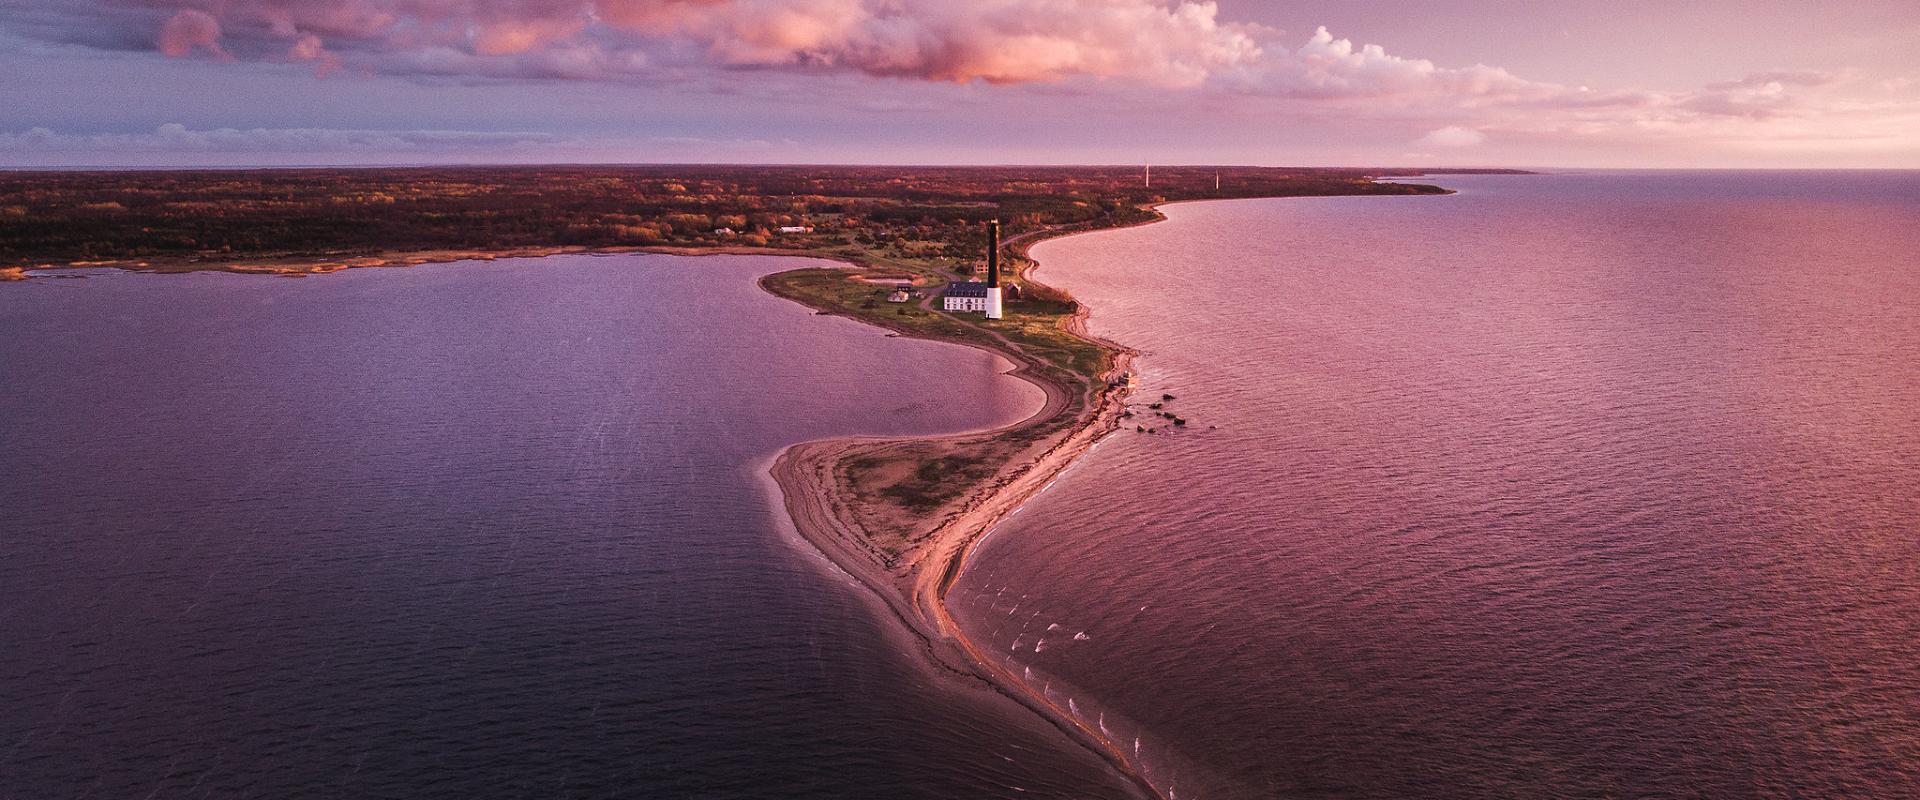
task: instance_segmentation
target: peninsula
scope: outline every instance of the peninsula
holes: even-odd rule
[[[829,439],[796,445],[778,457],[772,472],[799,533],[872,591],[921,637],[935,663],[991,686],[1043,715],[1151,792],[1121,748],[987,657],[956,625],[943,601],[976,541],[1107,433],[1116,429],[1126,410],[1128,348],[1087,334],[1085,309],[1069,295],[1037,281],[1028,247],[1045,238],[1156,221],[1158,204],[1186,200],[1325,195],[1439,194],[1437,186],[1377,181],[1377,176],[1422,174],[1408,169],[1159,168],[1148,178],[1139,167],[814,167],[650,166],[0,174],[0,268],[17,279],[73,267],[110,267],[165,272],[219,270],[300,277],[344,269],[582,252],[747,253],[816,256],[845,264],[768,274],[761,287],[823,313],[849,317],[908,336],[947,341],[999,353],[1019,366],[1015,374],[1045,391],[1044,405],[1027,419],[1003,428],[942,437]],[[939,288],[971,277],[988,258],[987,220],[1001,220],[1010,231],[1001,253],[1017,295],[1000,319],[939,308]]]

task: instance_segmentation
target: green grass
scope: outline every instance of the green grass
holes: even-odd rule
[[[983,343],[991,342],[983,330],[998,332],[1033,356],[1084,382],[1097,379],[1111,363],[1111,355],[1103,346],[1071,334],[1060,326],[1076,311],[1072,302],[1032,300],[1008,303],[1004,320],[988,320],[976,314],[951,314],[919,308],[918,300],[903,305],[884,302],[891,289],[851,280],[847,271],[831,269],[801,269],[770,275],[762,281],[770,291],[818,309],[867,321],[885,328],[923,337]],[[863,257],[861,263],[922,275],[923,290],[936,293],[948,278],[929,262]],[[852,256],[837,249],[820,255]]]
[[[803,269],[773,274],[763,279],[763,285],[777,294],[816,308],[870,322],[885,328],[928,337],[985,342],[987,338],[980,330],[943,313],[926,311],[914,303],[896,304],[883,302],[890,289],[849,279],[849,273],[843,270],[825,269]]]
[[[1060,325],[1075,312],[1070,303],[1034,301],[1008,304],[1003,320],[977,320],[980,324],[1020,343],[1026,351],[1071,374],[1090,381],[1102,374],[1110,363],[1110,353],[1100,345],[1070,333]]]
[[[938,509],[955,500],[971,486],[992,476],[999,465],[981,457],[957,455],[951,455],[930,459],[919,464],[911,477],[881,489],[880,494],[901,506],[917,513],[927,513]]]

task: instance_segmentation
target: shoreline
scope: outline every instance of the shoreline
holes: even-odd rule
[[[891,443],[958,443],[1040,428],[1069,410],[1079,387],[1066,384],[1036,358],[1011,346],[936,338],[998,354],[1019,366],[1009,374],[1041,388],[1047,397],[1041,408],[1018,422],[989,429],[933,436],[891,438],[855,436],[815,440],[790,446],[779,453],[769,470],[796,532],[838,568],[869,589],[919,639],[933,664],[962,677],[974,679],[1035,712],[1070,738],[1100,756],[1148,797],[1163,798],[1122,746],[994,660],[959,625],[944,600],[978,545],[999,523],[1040,492],[1107,435],[1118,430],[1132,386],[1115,380],[1127,374],[1137,351],[1089,333],[1085,324],[1091,310],[1083,305],[1061,325],[1064,331],[1112,352],[1112,363],[1085,392],[1090,395],[1065,434],[1025,454],[990,482],[972,488],[960,503],[960,510],[936,526],[926,541],[893,565],[850,517],[851,493],[835,468],[851,454],[864,448]],[[1030,274],[1039,268],[1028,252],[1038,242],[1080,234],[1157,223],[1167,219],[1155,203],[1152,218],[1131,225],[1041,232],[1010,243],[1016,255],[1030,264],[1025,282],[1064,296],[1064,291],[1038,283]]]

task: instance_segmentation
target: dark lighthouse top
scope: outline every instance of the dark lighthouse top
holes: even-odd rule
[[[1000,223],[997,219],[989,221],[989,253],[987,275],[987,287],[992,288],[1000,287],[999,276]]]

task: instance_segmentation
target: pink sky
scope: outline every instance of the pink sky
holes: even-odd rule
[[[1615,2],[1610,4],[1444,0],[1195,3],[1154,0],[174,0],[0,0],[0,69],[15,77],[0,92],[0,165],[81,165],[595,161],[1380,164],[1578,167],[1920,167],[1920,5],[1909,2]]]

